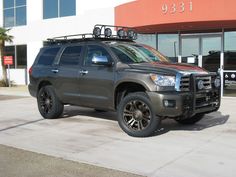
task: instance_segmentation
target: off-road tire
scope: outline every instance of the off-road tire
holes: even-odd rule
[[[129,135],[135,137],[147,137],[153,135],[154,133],[157,129],[160,123],[160,118],[156,116],[151,102],[147,94],[143,92],[134,92],[136,93],[131,93],[124,97],[121,101],[118,108],[118,122],[121,129]]]
[[[37,95],[37,99],[38,107],[40,114],[46,119],[52,119],[59,118],[63,112],[64,108],[64,106],[60,101],[57,96],[52,86],[48,85],[49,86],[45,86],[40,89]]]

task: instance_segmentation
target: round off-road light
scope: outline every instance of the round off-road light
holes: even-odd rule
[[[93,31],[93,35],[96,37],[99,37],[101,34],[101,29],[99,27],[95,27]]]
[[[218,78],[216,78],[214,82],[214,86],[217,88],[220,87],[221,83],[220,79]]]
[[[106,28],[104,32],[105,37],[109,37],[108,38],[112,36],[112,30],[110,28]]]
[[[127,36],[127,32],[122,29],[119,29],[117,32],[118,37],[123,38],[125,38]]]
[[[133,30],[129,30],[128,33],[128,38],[131,39],[136,39],[137,37],[137,33]]]
[[[204,82],[201,80],[200,79],[197,83],[198,89],[201,90],[204,88]]]

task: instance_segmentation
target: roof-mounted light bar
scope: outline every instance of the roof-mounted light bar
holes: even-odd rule
[[[129,27],[120,26],[104,25],[103,25],[98,24],[94,26],[93,35],[97,38],[103,38],[101,37],[110,38],[116,38],[123,39],[136,40],[137,38],[137,34],[134,29],[133,29]],[[116,34],[117,35],[112,35],[112,30],[113,32],[117,31]],[[112,29],[113,27],[113,31]]]

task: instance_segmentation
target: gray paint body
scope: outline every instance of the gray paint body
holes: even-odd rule
[[[76,44],[70,44],[62,45],[60,50],[56,57],[52,66],[38,66],[34,63],[33,68],[30,78],[29,90],[32,96],[36,97],[39,87],[42,82],[50,83],[55,89],[55,91],[60,100],[65,104],[69,104],[105,110],[109,110],[116,111],[115,94],[116,88],[123,83],[135,83],[140,85],[145,88],[146,92],[149,96],[154,105],[157,115],[164,117],[175,117],[183,115],[183,101],[188,95],[190,99],[193,99],[193,93],[187,92],[185,93],[177,92],[174,87],[164,88],[166,89],[160,88],[149,78],[151,73],[170,75],[174,76],[178,75],[182,76],[185,72],[189,73],[208,74],[208,72],[198,67],[182,64],[170,64],[166,63],[158,64],[145,63],[135,64],[127,64],[121,63],[115,54],[111,50],[109,46],[104,42],[93,41],[83,42]],[[111,56],[113,61],[111,65],[99,65],[85,66],[83,62],[87,48],[87,45],[98,45],[104,47]],[[65,48],[74,45],[82,45],[83,47],[80,61],[78,65],[67,67],[59,65],[60,56]],[[177,104],[176,108],[164,108],[162,102],[164,98],[171,99],[175,99]],[[219,105],[218,106],[214,106],[210,109],[203,111],[206,112],[210,112],[218,109]],[[36,64],[41,52],[46,48],[42,48],[41,51],[35,61]],[[88,74],[81,74],[81,71],[86,71]],[[192,110],[189,115],[195,114]],[[59,70],[56,73],[52,70]]]

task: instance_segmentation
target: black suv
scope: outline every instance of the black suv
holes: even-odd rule
[[[220,105],[220,76],[216,73],[211,73],[201,68],[192,65],[172,63],[164,56],[154,49],[148,46],[136,43],[133,40],[137,35],[132,29],[120,27],[114,27],[117,31],[117,35],[112,35],[111,26],[96,25],[92,34],[88,34],[71,36],[65,36],[49,39],[46,46],[41,49],[33,65],[30,70],[30,79],[29,90],[31,95],[37,98],[38,108],[42,116],[49,119],[61,117],[63,110],[64,104],[76,105],[93,108],[96,110],[109,111],[117,111],[117,118],[120,126],[128,135],[139,137],[151,136],[156,130],[162,119],[171,118],[182,124],[193,124],[200,120],[205,114],[218,110]]]

